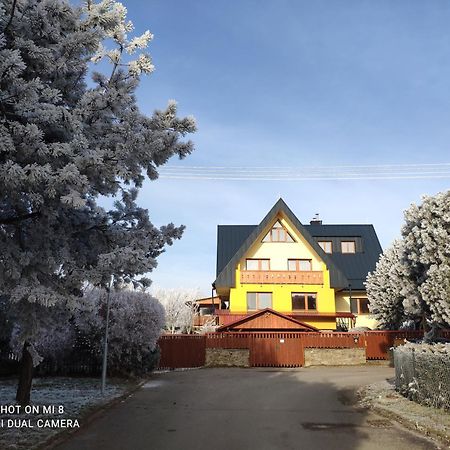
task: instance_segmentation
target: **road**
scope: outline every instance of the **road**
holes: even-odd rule
[[[432,443],[369,411],[353,406],[356,387],[393,377],[393,370],[386,367],[370,367],[277,369],[201,369],[156,374],[127,400],[109,409],[106,413],[83,428],[68,440],[58,446],[58,450],[240,450],[287,450],[291,449],[362,450],[382,449],[409,450],[437,448]]]

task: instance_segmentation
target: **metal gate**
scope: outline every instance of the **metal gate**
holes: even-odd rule
[[[299,367],[304,365],[304,353],[301,335],[296,333],[253,333],[249,339],[250,361],[250,366],[255,367]]]

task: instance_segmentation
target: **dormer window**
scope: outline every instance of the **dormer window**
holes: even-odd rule
[[[282,224],[278,220],[269,232],[267,233],[262,242],[286,242],[291,243],[295,242],[293,238]]]
[[[341,244],[341,252],[343,253],[352,254],[350,253],[355,253],[355,241],[342,241]]]
[[[319,241],[318,243],[321,248],[322,248],[324,252],[328,254],[332,254],[332,241]]]

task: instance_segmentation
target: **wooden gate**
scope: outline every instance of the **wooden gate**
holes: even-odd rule
[[[301,335],[296,333],[253,333],[249,339],[250,359],[250,366],[255,367],[299,367],[304,365],[304,353]]]

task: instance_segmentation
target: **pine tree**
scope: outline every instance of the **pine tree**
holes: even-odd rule
[[[114,275],[116,280],[135,281],[139,276],[156,268],[156,258],[173,240],[181,237],[183,229],[172,224],[158,228],[151,223],[147,211],[136,204],[138,191],[146,177],[154,180],[158,177],[157,169],[175,155],[186,157],[194,146],[182,138],[196,129],[193,117],[177,118],[175,103],[149,117],[141,113],[136,102],[135,92],[142,74],[151,73],[154,69],[149,55],[144,51],[152,36],[148,31],[138,38],[127,37],[134,27],[126,18],[126,8],[113,0],[89,1],[80,9],[60,0],[2,0],[0,4],[0,294],[21,306],[22,323],[32,322],[32,309],[26,305],[37,303],[46,306],[67,302],[69,307],[75,305],[85,282],[102,286]],[[32,328],[22,327],[24,365],[17,397],[21,403],[28,403],[32,369],[28,352],[33,343]],[[89,64],[102,60],[112,62],[110,75],[93,72],[91,85],[87,85]],[[100,196],[115,196],[117,200],[112,210],[106,210],[97,204]],[[114,49],[103,48],[103,42],[113,43]]]
[[[411,319],[421,323],[427,331],[431,326],[432,335],[438,327],[450,326],[450,190],[432,197],[425,196],[420,206],[413,204],[405,213],[405,223],[402,228],[402,239],[396,242],[381,258],[374,272],[368,276],[366,285],[372,311],[382,327],[395,328],[404,320]]]
[[[366,285],[370,311],[376,317],[379,327],[383,329],[399,329],[401,325],[406,319],[405,309],[403,303],[405,299],[404,293],[405,277],[405,269],[401,262],[402,252],[402,244],[401,240],[397,240],[380,258],[373,273],[368,274]]]
[[[433,196],[424,196],[420,205],[412,205],[405,213],[405,224],[402,229],[403,243],[404,250],[403,257],[409,280],[414,287],[407,295],[407,300],[413,308],[420,310],[421,314],[434,327],[441,325],[450,325],[450,190]]]

